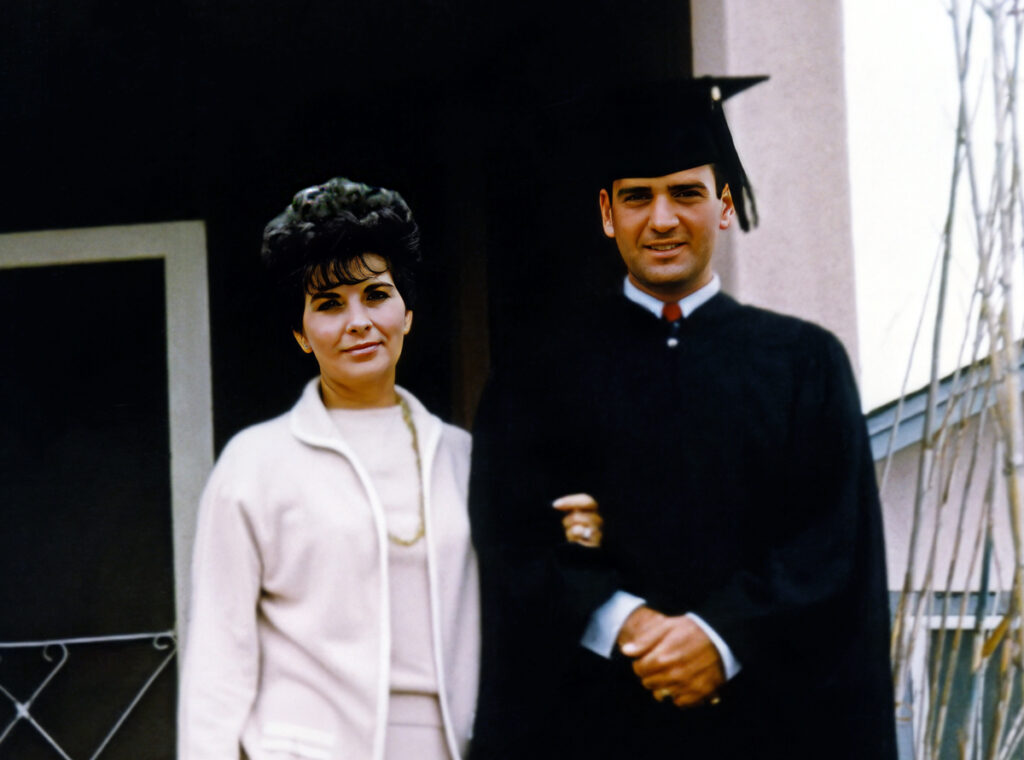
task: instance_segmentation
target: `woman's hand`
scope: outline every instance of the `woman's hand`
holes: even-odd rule
[[[562,521],[567,541],[589,547],[596,548],[601,546],[603,520],[598,512],[598,504],[590,495],[582,493],[563,496],[555,500],[552,505],[555,509],[565,513]]]

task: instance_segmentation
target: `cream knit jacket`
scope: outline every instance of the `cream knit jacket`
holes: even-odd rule
[[[377,760],[383,756],[389,694],[390,630],[386,523],[382,507],[366,471],[337,431],[319,396],[319,379],[312,380],[291,412],[240,432],[225,448],[210,478],[201,501],[193,564],[193,593],[180,692],[179,719],[179,760],[238,760],[243,750],[248,760]],[[425,510],[433,647],[445,733],[453,758],[466,753],[473,719],[479,660],[478,579],[465,508],[471,438],[464,431],[441,422],[404,389],[398,389],[411,408],[420,443]]]

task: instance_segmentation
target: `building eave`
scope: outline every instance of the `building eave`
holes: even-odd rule
[[[866,418],[873,458],[876,462],[885,458],[891,447],[893,454],[920,442],[923,438],[929,393],[929,385],[916,391],[898,399],[868,412]],[[987,360],[976,364],[962,367],[939,381],[936,399],[935,420],[945,420],[947,425],[956,424],[979,413],[994,402],[993,394],[984,392],[989,380],[990,368]],[[1024,366],[1020,366],[1018,372],[1024,388]]]

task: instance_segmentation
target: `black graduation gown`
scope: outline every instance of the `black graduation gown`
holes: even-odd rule
[[[470,492],[471,519],[481,565],[483,632],[481,686],[473,743],[473,758],[623,758],[649,751],[673,758],[896,758],[889,659],[889,616],[880,510],[866,431],[848,358],[835,336],[810,323],[736,303],[720,293],[680,324],[676,347],[666,345],[670,326],[619,295],[585,310],[580,321],[553,335],[550,320],[524,326],[525,339],[493,373],[478,411]],[[633,592],[664,614],[698,613],[728,643],[743,668],[724,688],[719,705],[683,710],[653,701],[620,654],[607,661],[578,645],[590,614],[617,589]],[[552,499],[579,490],[595,495],[605,521],[603,546],[596,550],[567,544]]]

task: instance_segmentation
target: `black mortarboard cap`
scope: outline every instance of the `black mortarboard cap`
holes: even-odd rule
[[[712,77],[708,76],[657,82],[631,83],[593,101],[594,109],[587,115],[601,136],[596,149],[604,185],[623,177],[657,177],[705,164],[716,164],[719,174],[729,186],[741,228],[747,231],[751,223],[757,224],[756,205],[751,187],[736,150],[722,107],[726,99],[768,78],[764,76],[732,77]]]

